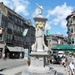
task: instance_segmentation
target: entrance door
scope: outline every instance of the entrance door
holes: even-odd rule
[[[3,48],[0,48],[0,58],[2,58],[2,52]]]

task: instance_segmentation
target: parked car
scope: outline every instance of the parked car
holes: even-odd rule
[[[64,51],[58,51],[58,55],[61,59],[62,57],[63,56],[65,55]]]
[[[49,59],[50,57],[50,63],[53,64],[60,64],[60,59],[58,55],[54,54],[50,55]]]

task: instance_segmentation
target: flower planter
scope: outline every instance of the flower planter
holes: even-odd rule
[[[30,61],[27,61],[28,66],[30,66]]]

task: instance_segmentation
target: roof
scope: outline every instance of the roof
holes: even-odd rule
[[[68,15],[66,19],[67,20],[69,20],[67,19],[73,15],[71,14],[72,15]]]

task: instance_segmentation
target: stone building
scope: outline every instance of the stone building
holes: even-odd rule
[[[3,2],[1,2],[0,5],[0,58],[1,58],[3,53],[5,53],[6,58],[9,54],[11,58],[13,54],[13,52],[18,59],[19,56],[21,52],[23,55],[24,51],[22,50],[20,50],[25,48],[29,49],[30,52],[31,48],[31,45],[34,43],[35,39],[35,29],[32,25],[31,20],[28,20],[24,18],[18,14],[13,10],[3,4]],[[28,29],[27,35],[24,37],[23,35],[23,31],[26,29]]]
[[[71,12],[71,14],[67,16],[66,21],[67,19],[67,26],[66,24],[67,28],[68,39],[68,43],[72,45],[75,45],[75,11]]]
[[[64,44],[68,43],[67,42],[67,37],[60,34],[51,34],[51,35],[46,37],[46,38],[48,42],[48,48],[50,51],[52,47]]]

